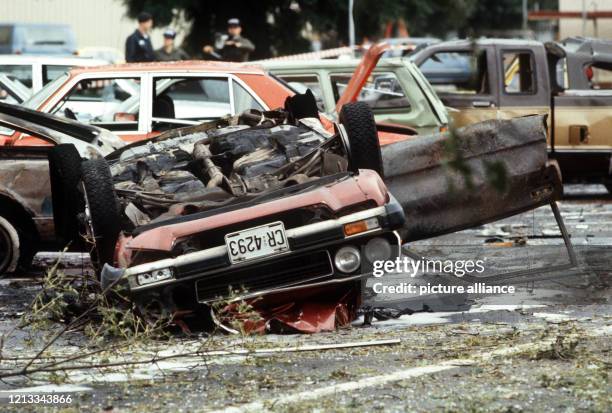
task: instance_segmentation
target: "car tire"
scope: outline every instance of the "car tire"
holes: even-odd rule
[[[363,102],[352,102],[342,106],[339,116],[339,120],[346,131],[350,148],[350,163],[349,168],[356,173],[358,169],[371,169],[383,176],[383,165],[382,158],[374,116],[369,106]]]
[[[0,216],[0,277],[17,269],[19,263],[20,253],[20,241],[17,229],[6,219]]]
[[[604,185],[606,188],[609,194],[612,194],[612,183],[608,184],[604,184]]]
[[[87,233],[93,244],[91,255],[92,264],[99,273],[105,263],[112,264],[116,242],[120,231],[120,217],[110,169],[103,157],[82,162],[81,166],[85,205],[85,222]]]
[[[82,160],[80,155],[74,145],[68,144],[61,144],[53,148],[49,154],[49,165],[55,228],[55,233],[58,240],[63,247],[69,244],[72,246],[78,246],[82,244],[82,240],[79,230],[79,223],[77,217],[84,209],[84,201],[82,196],[78,189],[81,178],[81,166]]]

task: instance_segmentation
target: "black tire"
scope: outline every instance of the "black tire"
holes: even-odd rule
[[[609,194],[612,194],[612,183],[608,184],[604,184],[604,185],[606,188]]]
[[[55,233],[58,240],[63,247],[70,243],[74,248],[82,245],[82,239],[79,232],[79,223],[76,216],[84,210],[84,201],[82,196],[78,189],[81,178],[81,164],[82,160],[74,145],[68,144],[61,144],[53,148],[49,154],[49,165],[55,228]]]
[[[120,230],[120,216],[110,170],[106,161],[101,158],[83,161],[81,165],[85,203],[88,210],[86,217],[87,232],[93,239],[94,245],[90,255],[95,269],[99,272],[105,263],[112,264],[115,247]]]
[[[17,229],[6,219],[0,216],[0,277],[16,269],[20,260],[20,238]]]
[[[346,130],[350,147],[350,162],[349,169],[355,172],[359,169],[371,169],[383,176],[383,165],[382,158],[374,116],[369,106],[363,102],[352,102],[342,106],[339,116],[339,120]]]

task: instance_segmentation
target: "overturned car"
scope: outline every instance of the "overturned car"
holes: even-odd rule
[[[247,113],[196,126],[170,131],[154,139],[129,145],[101,158],[82,162],[80,181],[81,194],[70,194],[69,187],[58,182],[53,187],[64,188],[63,200],[82,199],[81,225],[93,246],[92,259],[105,285],[125,279],[135,301],[148,313],[193,315],[219,301],[250,299],[266,321],[281,319],[285,326],[302,331],[319,331],[321,322],[305,322],[305,307],[317,305],[316,320],[324,307],[326,329],[352,320],[360,301],[360,282],[371,274],[371,264],[377,260],[393,259],[403,241],[430,237],[485,223],[549,203],[561,193],[559,170],[547,162],[545,118],[536,116],[500,121],[491,121],[457,130],[458,143],[451,154],[446,149],[454,137],[449,133],[406,139],[384,147],[382,155],[372,114],[364,103],[346,104],[333,131],[325,130],[318,119],[314,103],[300,95],[289,100],[286,110]],[[487,177],[491,165],[504,167],[504,188],[493,188]],[[465,181],[465,170],[470,170],[469,186]],[[72,233],[73,240],[78,243],[79,232]],[[457,172],[451,166],[461,160]]]
[[[326,131],[316,117],[296,116],[297,110],[251,112],[194,127],[172,131],[148,142],[129,145],[107,156],[84,161],[81,166],[81,185],[83,204],[82,223],[88,239],[93,241],[92,259],[105,285],[119,278],[127,280],[134,300],[149,313],[172,314],[193,310],[220,300],[232,300],[277,295],[280,291],[298,293],[303,299],[309,290],[326,291],[325,298],[346,294],[346,285],[357,291],[362,277],[369,275],[368,267],[374,260],[390,258],[399,251],[400,239],[396,231],[405,223],[403,209],[387,190],[380,174],[382,162],[373,115],[365,104],[355,103],[346,106],[334,132]],[[54,187],[67,189],[63,198],[69,200],[79,197],[68,194],[67,186],[57,182]],[[356,296],[352,294],[351,313],[357,308]],[[72,236],[74,242],[79,242],[79,233]],[[58,147],[57,151],[70,151],[67,147]],[[66,213],[62,218],[66,223],[70,218]]]

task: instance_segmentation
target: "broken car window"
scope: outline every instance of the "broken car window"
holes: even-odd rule
[[[84,79],[77,83],[52,110],[53,114],[91,124],[96,124],[112,130],[137,130],[138,126],[140,78],[98,78],[96,79]]]
[[[0,65],[0,73],[5,74],[10,78],[13,79],[13,78],[18,80],[29,88],[33,87],[32,86],[32,65]]]
[[[505,92],[509,94],[532,94],[536,92],[535,85],[535,73],[533,69],[533,58],[531,52],[503,52],[502,57],[503,64],[504,88]]]
[[[73,67],[68,65],[43,65],[42,68],[43,81],[43,85],[45,85],[59,76],[65,72],[69,71]]]
[[[238,114],[250,109],[255,109],[261,111],[265,110],[255,99],[244,87],[234,80],[233,83],[233,92],[235,113]]]
[[[199,121],[218,118],[231,114],[231,109],[228,78],[224,77],[207,78],[197,77],[178,78],[156,78],[155,83],[155,97],[153,103],[153,118]]]
[[[436,53],[423,62],[420,68],[423,73],[437,93],[484,94],[489,94],[489,86],[487,76],[486,53],[484,50],[479,52],[442,52]]]
[[[57,90],[65,83],[69,76],[66,72],[58,77],[54,80],[46,84],[43,88],[33,95],[28,99],[22,103],[22,107],[23,106],[30,109],[37,109]]]
[[[410,104],[395,74],[391,72],[383,72],[379,73],[373,73],[363,87],[357,100],[367,103],[372,109],[383,108],[395,108],[400,109],[405,112],[410,110]],[[336,102],[343,93],[353,74],[332,74],[330,78]]]
[[[291,87],[299,93],[305,93],[307,89],[310,89],[314,95],[316,100],[318,109],[322,112],[325,112],[325,108],[324,103],[322,98],[323,94],[322,95],[320,80],[318,76],[313,74],[314,75],[278,75],[278,77],[288,83],[290,87]]]

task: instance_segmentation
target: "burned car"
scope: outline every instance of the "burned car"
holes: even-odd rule
[[[134,300],[149,313],[175,314],[188,312],[222,299],[242,299],[293,291],[303,296],[314,289],[328,291],[324,296],[333,296],[332,291],[346,292],[346,284],[358,286],[373,260],[390,258],[399,251],[400,239],[396,231],[404,224],[404,211],[387,189],[379,173],[382,163],[373,116],[366,104],[356,102],[345,106],[342,114],[343,124],[336,124],[336,133],[328,133],[317,119],[313,98],[311,116],[296,115],[297,110],[254,111],[193,127],[172,131],[152,140],[129,145],[103,158],[95,158],[82,162],[82,187],[85,203],[82,219],[89,239],[95,240],[92,261],[100,272],[103,286],[119,278],[126,280]]]

